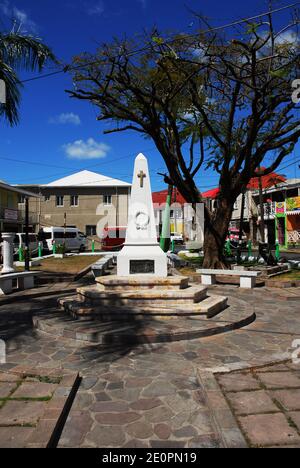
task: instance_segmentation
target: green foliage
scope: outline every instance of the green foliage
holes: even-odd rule
[[[252,34],[256,33],[260,25],[257,23],[251,23],[246,31],[246,34]]]
[[[0,32],[0,79],[4,81],[6,86],[6,104],[0,105],[0,117],[4,117],[11,126],[18,124],[19,118],[18,110],[20,103],[20,92],[22,85],[18,76],[18,71],[24,69],[29,71],[42,70],[47,61],[56,61],[55,57],[50,48],[41,42],[40,40],[29,35],[25,35],[18,32],[9,32],[11,33]]]
[[[66,249],[65,244],[60,244],[56,246],[56,254],[62,255],[66,253]]]

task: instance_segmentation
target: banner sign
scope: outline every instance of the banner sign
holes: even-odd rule
[[[277,216],[279,214],[285,214],[286,210],[286,206],[285,202],[276,202],[276,212]]]
[[[293,198],[288,198],[286,201],[286,207],[287,211],[300,211],[300,197],[295,197]]]

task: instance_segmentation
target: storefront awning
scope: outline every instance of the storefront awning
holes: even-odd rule
[[[287,211],[286,214],[290,216],[291,215],[300,215],[300,210],[296,210],[294,211]]]

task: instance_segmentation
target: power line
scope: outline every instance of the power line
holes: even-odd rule
[[[284,11],[295,7],[300,4],[300,1],[287,5],[283,7],[275,9],[253,16],[231,22],[224,25],[211,28],[206,29],[208,30],[201,31],[203,34],[220,30],[226,29],[230,27],[246,23],[266,16]],[[88,62],[83,65],[74,66],[70,65],[65,65],[62,70],[60,70],[42,75],[40,75],[20,81],[21,84],[27,83],[33,81],[51,77],[56,75],[70,71],[74,71],[95,64],[106,63],[106,61],[96,60],[94,61]],[[164,42],[164,45],[171,45],[175,43],[184,39],[194,38],[199,36],[199,34],[183,34],[181,36],[168,41]],[[148,45],[141,48],[128,53],[126,58],[132,57],[148,50],[151,50],[151,46]],[[111,57],[117,59],[117,56]]]

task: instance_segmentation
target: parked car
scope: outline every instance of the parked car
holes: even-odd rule
[[[102,237],[102,249],[106,251],[108,251],[121,250],[124,245],[126,237],[126,227],[109,227],[104,229]]]
[[[171,232],[170,239],[172,243],[173,241],[178,244],[183,244],[183,236],[182,234],[173,232],[172,234]]]
[[[83,251],[86,249],[87,241],[87,237],[76,228],[66,228],[66,229],[58,227],[48,227],[42,229],[39,234],[40,238],[43,242],[43,247],[51,252],[53,251],[53,246],[55,242],[57,246],[58,245],[65,245],[66,251]]]
[[[24,249],[26,244],[26,237],[25,233],[16,233],[14,239],[14,254],[17,255],[19,251],[19,249]],[[37,234],[31,233],[29,233],[29,250],[31,254],[32,255],[36,254],[38,251],[39,242]]]
[[[228,235],[226,239],[226,241],[230,240],[231,245],[233,248],[237,248],[239,245],[240,230],[237,228],[229,228]],[[244,232],[242,235],[241,244],[242,249],[247,247],[247,237]]]

